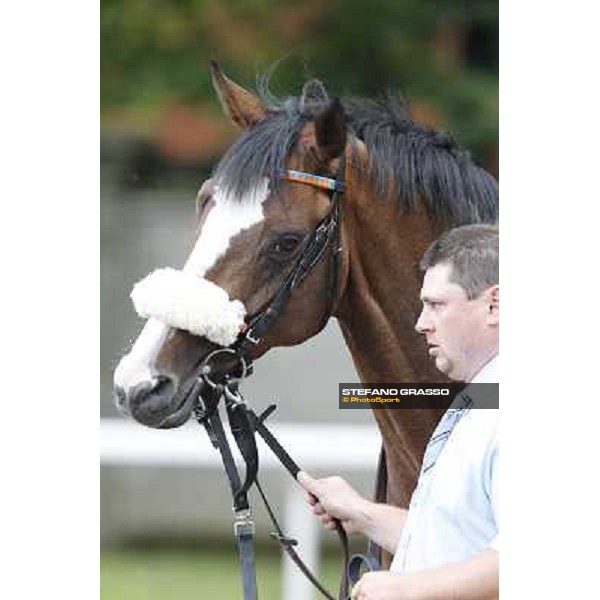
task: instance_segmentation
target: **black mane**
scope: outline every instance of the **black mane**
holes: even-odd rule
[[[498,183],[492,176],[473,162],[469,153],[463,149],[448,135],[416,124],[411,118],[406,104],[398,98],[388,98],[381,101],[358,98],[342,98],[348,129],[367,146],[372,163],[365,174],[378,197],[387,198],[394,192],[401,213],[411,213],[417,206],[420,198],[424,199],[431,214],[443,218],[453,225],[477,222],[496,222],[498,215]],[[272,97],[265,88],[260,95],[268,109],[268,117],[246,132],[229,148],[217,167],[215,177],[237,197],[241,198],[246,191],[284,166],[296,144],[298,133],[319,112],[330,102],[323,85],[316,81],[306,83],[303,95],[279,101]],[[394,188],[389,187],[391,182],[395,182]]]

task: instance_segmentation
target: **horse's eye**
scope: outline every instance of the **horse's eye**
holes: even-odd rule
[[[292,254],[296,249],[300,243],[301,239],[299,236],[292,234],[286,234],[277,238],[271,245],[269,249],[271,254],[275,254],[280,256]]]

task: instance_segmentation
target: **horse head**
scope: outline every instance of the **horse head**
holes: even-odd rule
[[[299,344],[322,330],[342,295],[348,268],[347,257],[334,240],[343,234],[332,218],[334,191],[328,189],[342,172],[348,139],[342,106],[337,99],[329,99],[323,86],[315,80],[306,84],[301,97],[289,99],[287,108],[270,108],[257,96],[233,82],[213,62],[212,69],[213,82],[224,109],[232,121],[242,129],[242,133],[222,158],[211,179],[204,183],[197,196],[198,221],[196,242],[182,270],[161,270],[134,288],[133,298],[139,313],[150,317],[129,353],[121,359],[114,376],[116,404],[142,424],[156,428],[176,427],[188,420],[197,398],[200,371],[210,356],[210,381],[245,370],[237,354],[216,351],[234,345],[251,329],[255,336],[246,335],[245,354],[250,361],[258,358],[273,347]],[[268,311],[269,319],[259,337],[251,326]],[[328,229],[320,244],[314,245],[315,230]],[[297,274],[299,263],[304,261],[310,267]],[[279,299],[288,285],[284,301]],[[309,179],[308,174],[321,177]]]

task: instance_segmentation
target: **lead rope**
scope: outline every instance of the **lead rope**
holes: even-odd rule
[[[196,421],[204,426],[214,447],[219,450],[230,487],[233,499],[234,521],[234,533],[236,538],[241,569],[244,594],[244,600],[257,600],[257,588],[254,543],[254,524],[247,496],[248,489],[255,483],[275,530],[271,536],[279,542],[282,548],[316,589],[328,600],[348,600],[348,577],[351,571],[347,535],[339,520],[334,520],[336,530],[343,548],[344,562],[338,599],[326,589],[299,556],[294,547],[297,541],[285,535],[256,477],[258,466],[258,455],[254,439],[255,431],[259,433],[274,454],[295,480],[300,468],[264,424],[264,420],[274,411],[276,405],[271,405],[259,416],[245,403],[238,390],[227,387],[217,386],[195,411]],[[246,478],[242,484],[218,410],[218,404],[223,394],[232,434],[246,464]],[[254,459],[251,455],[256,452]]]
[[[259,433],[270,449],[296,482],[297,476],[301,469],[264,424],[264,420],[275,410],[276,406],[271,405],[258,417],[252,409],[244,405],[250,416],[250,420],[253,424],[255,431]],[[335,600],[332,594],[326,591],[309,569],[293,549],[294,544],[287,543],[289,538],[284,536],[262,491],[257,485],[264,503],[278,532],[276,539],[280,541],[283,548],[316,588],[330,600]],[[344,600],[348,597],[349,591],[348,578],[350,558],[347,535],[339,519],[334,519],[334,525],[343,549],[343,568],[340,580],[339,599]]]
[[[233,499],[234,521],[234,533],[238,548],[244,594],[244,600],[258,600],[256,573],[256,566],[254,546],[254,524],[245,489],[247,482],[242,486],[229,443],[226,436],[218,410],[218,405],[222,392],[220,388],[216,388],[211,394],[212,398],[210,404],[204,411],[196,410],[195,415],[199,423],[205,426],[213,446],[219,450],[230,487]]]
[[[276,531],[271,533],[271,537],[280,543],[282,548],[305,576],[320,593],[329,600],[338,600],[323,586],[310,569],[302,560],[296,551],[294,547],[298,545],[298,541],[284,534],[260,484],[257,478],[255,483],[268,514]],[[347,593],[343,596],[339,596],[340,600],[347,598]]]

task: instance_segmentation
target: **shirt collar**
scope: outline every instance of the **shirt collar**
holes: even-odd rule
[[[496,355],[491,359],[475,374],[470,383],[499,383],[499,355]]]

